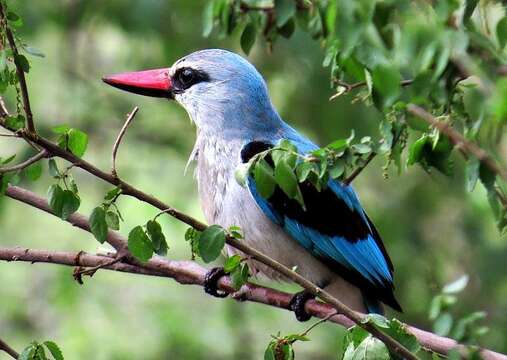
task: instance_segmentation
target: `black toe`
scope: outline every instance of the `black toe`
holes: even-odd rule
[[[208,294],[216,297],[223,298],[228,296],[229,293],[218,290],[218,282],[220,278],[226,274],[223,267],[215,267],[206,273],[204,283],[204,291]]]
[[[312,316],[306,312],[305,307],[306,302],[315,298],[314,295],[306,291],[297,292],[293,297],[290,302],[290,308],[295,314],[297,320],[303,322],[309,320]]]

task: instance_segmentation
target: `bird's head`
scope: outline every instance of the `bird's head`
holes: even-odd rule
[[[229,51],[217,49],[208,49],[192,53],[180,59],[168,68],[141,71],[105,76],[102,81],[120,89],[141,95],[171,99],[176,101],[183,106],[200,130],[234,134],[249,132],[272,131],[273,127],[280,126],[280,120],[270,101],[264,80],[255,67],[242,57]]]

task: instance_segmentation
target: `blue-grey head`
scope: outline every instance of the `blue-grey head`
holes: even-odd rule
[[[142,71],[118,74],[104,77],[103,81],[115,87],[141,95],[171,99],[176,101],[183,106],[200,131],[243,136],[247,134],[276,131],[283,123],[274,109],[270,101],[266,85],[262,77],[252,64],[237,54],[222,49],[208,49],[192,53],[178,60],[169,68]]]

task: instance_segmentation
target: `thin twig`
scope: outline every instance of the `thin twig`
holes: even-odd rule
[[[43,158],[47,156],[48,152],[44,149],[37,153],[37,154],[21,163],[15,165],[3,167],[0,168],[0,174],[17,171],[24,169],[29,166]]]
[[[425,121],[447,136],[452,143],[458,148],[475,157],[489,168],[493,172],[502,178],[507,182],[507,169],[502,167],[484,150],[474,143],[468,140],[461,134],[449,125],[448,123],[440,121],[427,111],[415,104],[407,104],[407,111],[412,114]]]
[[[121,261],[125,259],[127,255],[128,254],[123,254],[125,255],[119,255],[115,258],[112,259],[108,262],[101,264],[95,266],[90,268],[83,268],[79,267],[74,273],[73,275],[76,279],[77,277],[81,278],[84,274],[91,277],[100,269],[108,267]]]
[[[335,310],[325,317],[321,319],[313,324],[302,333],[299,335],[303,337],[305,336],[312,330],[319,325],[327,321],[333,317],[333,316],[338,315],[338,312]]]
[[[134,118],[137,113],[139,109],[137,105],[128,115],[126,120],[119,133],[113,146],[112,155],[112,170],[111,172],[114,177],[117,177],[116,164],[116,158],[117,152],[123,137],[129,125]]]
[[[354,169],[354,170],[343,182],[344,185],[348,185],[364,170],[377,154],[376,152],[371,152],[362,165]]]
[[[0,349],[10,355],[12,358],[17,359],[18,359],[19,355],[17,352],[4,341],[1,338],[0,340]]]
[[[23,102],[23,106],[26,117],[27,130],[30,132],[35,133],[35,127],[31,108],[29,99],[27,86],[24,72],[20,65],[18,60],[19,54],[12,31],[11,30],[8,25],[8,21],[5,15],[5,11],[4,7],[2,3],[0,3],[0,20],[4,28],[10,48],[11,48],[14,57],[14,61],[21,91],[22,98]]]

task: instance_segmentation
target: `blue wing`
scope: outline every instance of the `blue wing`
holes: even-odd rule
[[[341,276],[361,289],[367,300],[379,300],[400,311],[401,309],[393,294],[393,266],[378,233],[362,208],[358,198],[351,186],[345,186],[335,181],[329,181],[327,188],[319,192],[310,183],[301,183],[301,189],[306,207],[305,211],[294,199],[289,199],[281,189],[276,188],[272,196],[266,200],[257,191],[254,179],[249,178],[248,188],[259,207],[271,220],[280,226],[306,249],[327,264]],[[244,147],[241,155],[248,158],[272,145],[260,142],[252,142]],[[298,151],[303,153],[316,149],[314,144],[300,139],[289,139],[298,146]]]

